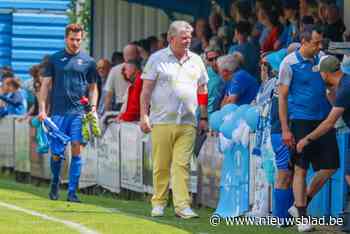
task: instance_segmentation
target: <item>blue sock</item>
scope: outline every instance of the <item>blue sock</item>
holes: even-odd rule
[[[50,165],[52,176],[52,181],[51,181],[53,185],[57,185],[59,184],[61,168],[62,163],[62,159],[60,157],[58,160],[54,160],[52,156],[50,159]]]
[[[68,193],[71,194],[75,194],[76,191],[78,187],[80,175],[81,174],[82,160],[80,156],[72,156],[70,166],[69,176]]]
[[[273,210],[272,212],[273,216],[277,217],[282,219],[290,217],[288,210],[293,204],[294,200],[292,188],[288,188],[290,189],[274,189],[273,194]]]

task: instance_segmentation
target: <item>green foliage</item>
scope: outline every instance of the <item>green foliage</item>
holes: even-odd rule
[[[78,23],[83,26],[85,33],[85,40],[83,46],[84,47],[86,51],[90,51],[90,39],[92,26],[91,17],[91,12],[92,0],[71,0],[70,7],[68,14],[70,21],[70,23]]]
[[[70,23],[77,23],[81,24],[84,28],[84,31],[88,33],[88,35],[91,30],[91,0],[83,0],[85,1],[77,0],[71,0],[70,7],[68,14],[70,21]]]

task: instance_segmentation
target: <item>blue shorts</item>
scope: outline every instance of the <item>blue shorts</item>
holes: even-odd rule
[[[271,141],[273,149],[275,154],[275,158],[276,164],[278,170],[289,170],[290,153],[288,147],[283,143],[282,136],[282,135],[278,133],[276,134],[271,134]]]
[[[61,131],[65,134],[71,138],[71,142],[78,142],[82,143],[83,138],[82,135],[82,120],[83,116],[78,114],[70,114],[68,115],[55,115],[51,117],[52,120]],[[58,155],[63,157],[64,151],[64,146],[62,149],[62,144],[55,139],[51,139],[50,147],[53,154]]]
[[[61,131],[65,134],[70,137],[72,142],[81,142],[83,138],[82,137],[82,120],[83,116],[78,114],[72,114],[68,115],[60,116],[62,115],[56,115],[52,116],[52,120]]]

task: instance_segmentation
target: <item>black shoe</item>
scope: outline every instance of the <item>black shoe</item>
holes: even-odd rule
[[[69,192],[67,199],[68,202],[81,203],[81,201],[76,194],[70,194]]]
[[[49,194],[49,198],[52,200],[58,200],[59,198],[59,185],[55,185],[51,184],[50,192]]]

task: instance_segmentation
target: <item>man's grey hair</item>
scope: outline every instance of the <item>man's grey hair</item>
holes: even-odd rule
[[[188,22],[180,20],[176,21],[175,21],[170,24],[168,32],[168,40],[172,37],[179,35],[181,32],[185,32],[190,31],[191,33],[193,32],[193,28]]]
[[[238,56],[236,54],[236,56],[232,54],[227,54],[229,55],[220,56],[217,61],[217,66],[218,64],[219,69],[224,70],[232,71],[233,72],[239,68],[241,61],[240,61]]]
[[[233,56],[238,62],[239,67],[243,66],[245,62],[245,59],[243,54],[237,51],[233,52],[235,53],[232,53]]]

